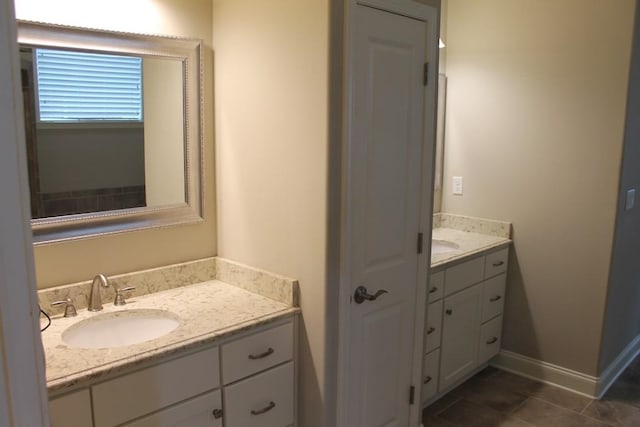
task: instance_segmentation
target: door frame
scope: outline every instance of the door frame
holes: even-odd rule
[[[425,89],[423,140],[424,147],[422,159],[421,194],[423,195],[420,206],[420,232],[424,233],[424,249],[422,254],[418,255],[418,268],[415,301],[414,349],[412,357],[412,383],[415,388],[415,397],[414,404],[410,406],[410,426],[418,426],[421,422],[421,398],[420,394],[423,348],[423,337],[426,312],[426,299],[427,281],[430,259],[435,153],[438,68],[438,46],[440,9],[414,0],[348,0],[345,4],[344,58],[343,85],[343,124],[342,137],[340,237],[340,245],[338,342],[337,391],[336,426],[346,426],[348,414],[349,396],[348,374],[350,350],[350,308],[351,304],[350,263],[350,255],[351,251],[349,217],[352,210],[350,199],[350,136],[352,132],[351,126],[353,75],[355,9],[359,4],[431,23],[427,28],[426,57],[429,61],[428,84]]]
[[[47,393],[45,382],[45,365],[39,327],[39,313],[37,300],[30,220],[29,198],[24,127],[15,16],[13,0],[0,0],[0,56],[6,60],[0,62],[0,93],[9,95],[0,99],[0,132],[3,136],[0,145],[0,197],[5,201],[0,209],[0,324],[0,426],[49,426]]]

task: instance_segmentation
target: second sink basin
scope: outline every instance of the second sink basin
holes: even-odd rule
[[[441,254],[451,252],[456,250],[460,247],[455,243],[444,240],[440,240],[434,239],[432,242],[431,254]]]
[[[99,314],[74,324],[67,328],[62,334],[62,340],[71,347],[88,348],[111,348],[135,344],[151,340],[166,335],[178,327],[180,323],[179,317],[167,311],[150,309],[132,309],[109,313]]]

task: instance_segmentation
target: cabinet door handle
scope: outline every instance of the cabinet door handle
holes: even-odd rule
[[[452,315],[453,312],[452,309],[446,309],[445,312],[447,315]]]
[[[431,376],[427,376],[424,381],[423,384],[425,384],[429,383],[432,379],[432,377]]]
[[[215,419],[218,419],[222,417],[223,413],[224,412],[220,409],[214,409],[212,413]]]
[[[434,327],[430,327],[427,332],[427,335],[429,335],[434,332],[435,332],[436,329]]]
[[[274,349],[270,347],[266,350],[266,351],[260,354],[256,355],[251,354],[247,357],[251,360],[256,360],[264,358],[274,353]]]
[[[503,265],[504,263],[504,261],[497,261],[492,263],[493,267],[498,267]]]
[[[271,401],[267,406],[259,410],[252,410],[250,411],[253,416],[254,414],[254,416],[263,414],[271,410],[276,406],[275,402]]]
[[[495,302],[501,299],[501,296],[499,295],[495,296],[490,298],[490,302]]]
[[[493,337],[487,341],[486,340],[486,344],[490,345],[491,344],[492,344],[498,341],[498,338],[497,337]]]
[[[436,286],[432,287],[429,291],[430,294],[432,294],[438,291],[438,287],[434,287]]]

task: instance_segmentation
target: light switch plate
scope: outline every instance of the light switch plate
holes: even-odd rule
[[[626,195],[625,210],[630,210],[634,207],[635,203],[635,189],[628,189]]]
[[[462,195],[463,193],[463,177],[459,176],[453,176],[453,194],[456,195]]]

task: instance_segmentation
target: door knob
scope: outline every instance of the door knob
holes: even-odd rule
[[[378,290],[374,295],[368,294],[366,287],[360,286],[356,288],[354,295],[354,301],[358,304],[360,304],[366,300],[369,301],[374,301],[383,294],[384,294],[389,292],[385,290]]]

